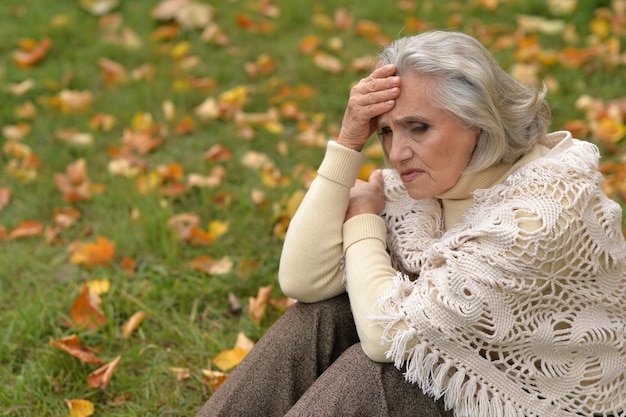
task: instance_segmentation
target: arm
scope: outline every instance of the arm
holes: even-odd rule
[[[279,279],[282,291],[289,296],[305,302],[314,302],[333,297],[344,291],[342,280],[343,270],[340,266],[343,239],[342,228],[349,199],[349,190],[353,186],[361,166],[365,158],[363,154],[329,141],[327,152],[316,177],[291,222],[287,233],[280,262]]]
[[[329,298],[343,292],[341,260],[343,241],[342,226],[348,212],[350,216],[363,211],[349,209],[355,206],[350,202],[353,198],[350,191],[355,182],[364,158],[360,151],[374,131],[374,120],[380,115],[390,110],[395,104],[395,99],[399,94],[399,77],[394,76],[396,68],[392,65],[377,68],[367,77],[361,80],[352,88],[337,142],[329,142],[326,155],[318,171],[318,176],[313,182],[290,224],[284,245],[279,268],[279,281],[284,294],[305,302],[314,302]]]

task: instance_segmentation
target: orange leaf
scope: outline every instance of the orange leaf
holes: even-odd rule
[[[204,272],[210,275],[223,275],[229,273],[232,269],[233,265],[233,261],[229,258],[225,257],[220,260],[216,260],[209,256],[201,256],[191,261],[189,265],[192,269],[197,271]]]
[[[188,134],[192,132],[193,132],[194,128],[195,128],[193,120],[190,116],[185,116],[175,128],[175,133],[182,135]]]
[[[122,138],[122,144],[125,149],[133,150],[139,152],[142,156],[156,149],[162,144],[163,140],[158,138],[153,138],[150,132],[145,131],[135,132],[129,129],[125,129]]]
[[[97,62],[98,66],[102,71],[102,77],[105,84],[113,85],[125,82],[128,80],[128,76],[127,71],[125,67],[119,63],[109,59],[105,58],[100,58]]]
[[[133,276],[135,272],[136,268],[137,261],[135,259],[126,257],[122,259],[121,263],[121,267],[124,272],[129,276]]]
[[[122,326],[122,333],[124,338],[128,338],[139,326],[145,318],[145,313],[142,311],[138,311],[129,318]]]
[[[85,285],[81,293],[74,301],[71,308],[70,317],[74,326],[78,329],[88,329],[95,330],[107,323],[107,320],[102,311],[99,309],[100,299],[98,295],[90,293],[88,285]]]
[[[52,46],[52,41],[48,38],[43,38],[40,43],[34,45],[26,50],[22,49],[13,53],[13,58],[16,64],[20,67],[24,68],[31,67],[42,61],[47,54]]]
[[[93,403],[87,400],[78,399],[74,399],[70,400],[64,399],[65,403],[68,405],[70,412],[70,417],[87,417],[93,415],[95,411]]]
[[[115,250],[115,244],[104,237],[98,236],[96,242],[92,242],[84,244],[79,244],[72,254],[70,260],[71,264],[83,265],[88,268],[92,268],[99,265],[102,266],[108,266],[113,258]]]
[[[40,236],[43,232],[43,226],[41,223],[34,221],[25,221],[21,223],[9,233],[9,239],[17,239],[27,237]]]
[[[97,369],[88,375],[88,386],[91,388],[99,388],[103,389],[107,388],[118,365],[121,359],[121,356],[117,356],[113,361]]]
[[[319,46],[321,42],[318,36],[310,35],[305,37],[300,41],[299,48],[301,52],[308,55],[316,51]]]
[[[248,315],[253,322],[259,324],[263,318],[268,304],[271,296],[272,286],[259,287],[257,297],[249,297]]]
[[[213,162],[220,162],[229,161],[233,159],[233,155],[232,151],[223,145],[218,143],[214,145],[207,151],[202,156],[205,160]]]
[[[91,363],[101,365],[106,363],[104,361],[82,345],[78,336],[76,335],[70,335],[57,340],[50,339],[50,345],[68,353],[73,356],[86,363]]]

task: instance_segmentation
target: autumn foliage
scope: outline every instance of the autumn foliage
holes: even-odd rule
[[[281,295],[275,276],[285,233],[315,174],[327,142],[337,137],[350,86],[374,67],[378,50],[396,36],[441,27],[464,30],[482,41],[516,79],[537,87],[546,86],[553,109],[554,130],[565,129],[601,148],[605,192],[623,205],[626,200],[626,51],[626,1],[549,0],[540,5],[519,0],[348,2],[270,0],[165,0],[153,1],[81,0],[43,5],[33,1],[6,0],[1,46],[7,54],[0,62],[0,264],[1,299],[7,312],[0,314],[0,325],[5,329],[6,353],[0,350],[0,384],[10,390],[0,398],[0,408],[26,415],[57,415],[60,409],[72,417],[115,414],[126,406],[142,415],[169,414],[190,415],[224,382],[262,334],[295,301]],[[384,164],[380,148],[374,139],[364,150],[367,160],[359,175],[362,179]],[[29,380],[28,370],[40,368],[39,357],[51,364]],[[32,385],[13,388],[14,380],[25,380]],[[139,378],[160,378],[149,384]]]

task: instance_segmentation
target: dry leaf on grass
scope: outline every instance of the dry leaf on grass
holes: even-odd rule
[[[139,326],[143,322],[145,318],[145,313],[142,311],[138,311],[131,316],[122,326],[122,334],[124,338],[128,338]]]
[[[83,346],[78,336],[76,335],[71,335],[58,339],[50,339],[50,345],[56,348],[66,352],[82,361],[83,362],[101,365],[105,364],[105,361],[98,357],[94,352]]]
[[[99,295],[90,292],[88,285],[85,285],[81,293],[74,301],[71,308],[70,316],[73,326],[79,330],[86,329],[96,330],[107,323],[107,320],[104,314],[100,309],[99,306],[101,302]]]
[[[70,417],[87,417],[93,415],[95,411],[94,405],[91,401],[79,399],[70,399],[72,400],[65,399],[64,401],[69,408],[70,412]]]
[[[91,388],[99,388],[103,389],[107,388],[111,381],[113,375],[121,359],[121,356],[117,356],[114,360],[108,363],[94,371],[88,375],[88,386]]]
[[[249,297],[248,315],[254,323],[259,324],[265,315],[265,312],[271,296],[272,286],[259,287],[257,297]]]

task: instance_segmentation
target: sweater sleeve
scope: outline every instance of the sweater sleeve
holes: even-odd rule
[[[279,282],[283,293],[302,302],[315,302],[333,297],[345,291],[342,280],[343,274],[342,260],[343,236],[342,228],[349,199],[349,190],[354,184],[365,158],[363,154],[330,141],[327,146],[326,154],[318,170],[318,175],[313,182],[290,224],[283,247],[278,274]]]
[[[371,318],[374,308],[381,296],[389,290],[393,285],[397,272],[391,265],[391,261],[386,249],[386,228],[385,221],[379,216],[372,214],[363,214],[352,218],[344,224],[344,248],[346,264],[346,273],[347,289],[353,314],[362,348],[369,358],[378,362],[391,362],[385,355],[389,347],[382,340],[383,328],[377,325]],[[400,322],[395,325],[405,330],[404,323]]]

